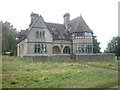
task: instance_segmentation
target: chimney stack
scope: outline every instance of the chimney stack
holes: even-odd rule
[[[67,13],[66,14],[65,13],[63,17],[64,19],[64,24],[66,29],[68,30],[70,27],[69,23],[70,25],[70,15],[71,14]]]
[[[30,26],[39,18],[39,14],[34,13],[32,12],[30,16],[31,16],[31,22],[29,26]]]

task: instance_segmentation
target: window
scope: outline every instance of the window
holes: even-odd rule
[[[92,36],[92,33],[90,32],[85,32],[85,36]]]
[[[34,53],[46,53],[47,51],[47,45],[43,43],[38,43],[34,45]]]
[[[87,53],[92,53],[92,46],[93,45],[89,44],[87,46]]]
[[[43,38],[45,35],[45,31],[43,31]]]
[[[36,31],[36,38],[40,38],[45,37],[45,31]]]
[[[45,44],[44,47],[44,52],[47,52],[47,48]]]
[[[39,37],[39,33],[40,32],[36,31],[36,38]]]
[[[38,53],[40,53],[40,45],[38,43]]]
[[[35,53],[37,53],[37,45],[35,43],[34,49],[35,47],[34,52]]]
[[[41,39],[41,32],[39,32],[39,36]]]
[[[79,52],[82,52],[82,48],[81,45],[77,45],[77,50],[75,51]]]
[[[82,49],[81,47],[82,52],[84,52],[84,45],[82,45]]]

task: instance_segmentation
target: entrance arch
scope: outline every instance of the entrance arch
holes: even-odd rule
[[[61,51],[59,47],[58,46],[54,46],[53,49],[53,54],[61,54]]]
[[[70,54],[70,48],[71,47],[67,46],[63,49],[63,54]]]

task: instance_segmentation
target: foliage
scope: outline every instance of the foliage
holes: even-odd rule
[[[105,50],[106,53],[115,53],[116,56],[120,56],[120,37],[113,37],[112,39],[108,44],[106,49]]]
[[[7,51],[11,51],[12,52],[16,51],[16,44],[17,46],[16,38],[18,34],[17,33],[16,29],[14,28],[13,27],[9,22],[4,22],[6,23],[1,22],[2,24],[2,50],[3,52]]]
[[[17,57],[15,57],[3,56],[3,58],[2,63],[3,61],[2,82],[3,88],[105,88],[113,86],[116,86],[118,83],[118,75],[116,74],[111,73],[94,69],[92,68],[87,67],[78,63],[66,62],[45,62],[46,63],[38,62],[30,62],[25,59]]]
[[[101,49],[99,45],[100,45],[100,42],[98,42],[97,38],[98,37],[93,35],[93,53],[100,53],[100,49]]]

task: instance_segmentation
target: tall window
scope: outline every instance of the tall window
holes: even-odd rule
[[[41,38],[41,30],[39,33],[39,37]]]
[[[81,48],[83,53],[84,51],[85,53],[84,46],[84,45],[83,44]]]
[[[79,43],[79,45],[77,45],[77,50],[75,51],[79,52],[82,52],[82,47]]]
[[[88,53],[91,53],[92,51],[92,45],[88,45]]]
[[[39,37],[39,33],[40,32],[36,31],[36,38]]]
[[[47,45],[43,43],[38,43],[34,45],[34,53],[46,53],[47,51]]]
[[[34,53],[37,53],[37,45],[35,43],[34,49]]]
[[[40,53],[40,44],[38,44],[38,53]]]

